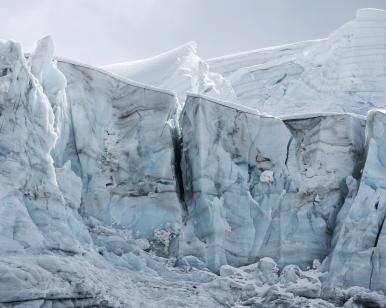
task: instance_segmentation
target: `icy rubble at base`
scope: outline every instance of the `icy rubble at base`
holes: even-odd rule
[[[36,256],[30,259],[18,256],[11,261],[19,267],[14,275],[25,283],[25,277],[34,279],[34,289],[29,285],[17,284],[17,290],[22,291],[29,296],[29,300],[3,303],[1,307],[99,307],[237,307],[376,307],[386,306],[386,297],[381,293],[358,287],[345,289],[333,288],[323,288],[319,278],[322,274],[316,269],[303,271],[297,266],[289,265],[279,272],[273,259],[265,258],[257,263],[239,268],[234,268],[228,265],[221,267],[220,275],[216,275],[206,270],[165,266],[165,260],[154,261],[147,255],[123,255],[118,258],[125,262],[112,264],[114,259],[103,260],[100,256],[88,253],[81,256],[54,257],[50,256]],[[142,268],[128,270],[127,265],[134,265],[136,261],[142,263]],[[67,293],[69,289],[76,289],[76,294]],[[28,294],[22,287],[30,287]],[[36,290],[39,286],[43,288],[44,292]]]
[[[348,111],[364,114],[370,103],[383,97],[383,77],[371,78],[382,68],[364,60],[351,65],[339,61],[337,79],[334,70],[325,68],[337,59],[344,59],[341,41],[349,40],[350,52],[370,50],[379,42],[379,36],[369,37],[367,27],[375,27],[377,35],[383,36],[384,12],[363,9],[354,20],[326,40],[300,43],[285,47],[225,57],[221,61],[211,60],[215,73],[197,56],[194,45],[190,44],[155,58],[133,64],[113,66],[123,77],[100,69],[62,59],[55,61],[52,41],[48,36],[38,42],[35,51],[25,59],[18,44],[0,40],[0,307],[74,307],[85,306],[118,307],[246,307],[385,307],[385,221],[386,213],[384,195],[385,175],[384,147],[386,118],[383,110],[373,110],[366,116],[340,112],[342,104],[348,104]],[[290,114],[305,105],[288,106],[287,115],[280,118],[264,115],[238,98],[228,102],[229,84],[219,73],[232,77],[233,86],[249,63],[259,64],[253,70],[269,72],[274,61],[282,71],[287,62],[308,60],[305,50],[322,62],[322,75],[333,83],[324,83],[326,93],[341,82],[354,92],[376,84],[380,90],[372,88],[365,104],[355,110],[356,96],[352,93],[336,105],[315,100],[320,108],[303,109],[303,114]],[[357,74],[352,85],[344,82],[347,71]],[[163,86],[178,93],[159,89],[153,86]],[[187,94],[187,89],[200,94]],[[150,82],[151,87],[138,82]]]

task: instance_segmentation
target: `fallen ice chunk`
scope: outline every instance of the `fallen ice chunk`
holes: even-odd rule
[[[269,183],[273,182],[274,181],[273,172],[272,170],[265,170],[265,172],[264,170],[260,176],[260,182]]]

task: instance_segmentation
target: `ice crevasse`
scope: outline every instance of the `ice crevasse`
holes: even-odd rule
[[[31,55],[24,55],[19,44],[9,41],[0,42],[0,302],[8,306],[23,304],[39,307],[60,303],[65,306],[90,305],[133,306],[144,305],[177,306],[189,298],[191,306],[282,304],[325,306],[360,303],[386,304],[384,295],[372,291],[386,291],[385,270],[386,169],[384,157],[386,117],[382,108],[386,107],[385,64],[386,12],[365,8],[351,21],[323,40],[305,42],[204,60],[199,57],[194,43],[189,43],[161,55],[132,63],[112,64],[99,68],[55,57],[51,37],[40,39]],[[168,291],[149,292],[162,286],[176,294],[169,298]]]

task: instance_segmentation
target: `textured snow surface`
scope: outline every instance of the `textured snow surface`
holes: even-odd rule
[[[384,225],[386,214],[386,112],[381,109],[367,110],[385,106],[386,14],[383,10],[359,10],[356,18],[325,39],[242,53],[205,61],[198,57],[195,43],[190,43],[149,59],[97,68],[67,60],[54,58],[54,46],[50,36],[40,39],[31,55],[23,55],[20,44],[10,41],[0,41],[0,307],[355,307],[386,307],[386,233]]]
[[[358,11],[356,18],[332,33],[327,39],[300,43],[228,56],[206,61],[215,72],[220,73],[230,81],[238,98],[241,103],[266,113],[281,116],[307,112],[353,112],[365,115],[368,110],[375,108],[385,107],[386,85],[385,65],[386,61],[386,50],[383,45],[386,38],[386,11],[371,9],[363,9]]]
[[[186,96],[186,92],[191,91],[199,93],[204,93],[216,97],[236,100],[236,96],[228,80],[224,79],[221,75],[210,71],[208,66],[197,54],[197,47],[195,42],[191,42],[157,56],[150,58],[133,62],[127,62],[108,65],[101,67],[104,69],[119,76],[148,84],[175,91],[179,100],[179,104],[183,106]]]

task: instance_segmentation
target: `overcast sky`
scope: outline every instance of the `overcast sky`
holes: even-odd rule
[[[323,38],[336,28],[354,17],[357,8],[372,7],[386,9],[386,0],[0,0],[0,38],[20,41],[27,52],[32,50],[35,41],[41,37],[50,34],[54,39],[57,55],[94,65],[98,65],[139,59],[157,54],[192,40],[198,43],[199,53],[202,58],[209,58],[241,51],[311,39]]]

